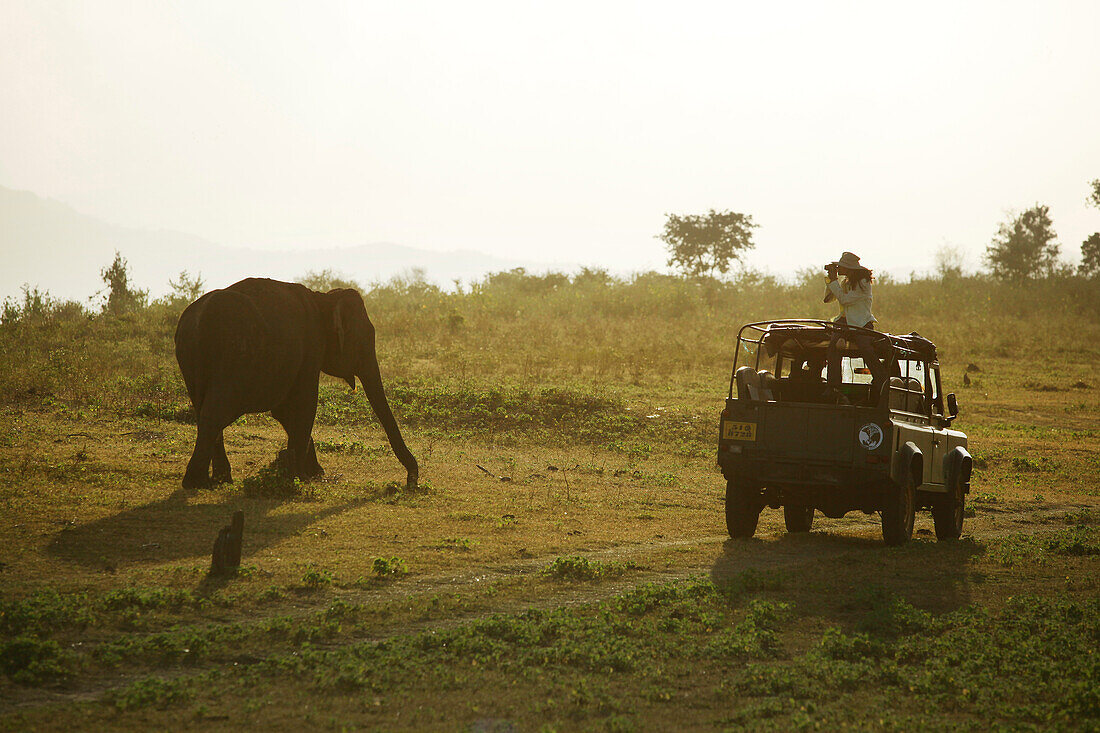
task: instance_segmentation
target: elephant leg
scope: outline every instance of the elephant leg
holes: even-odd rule
[[[217,476],[224,467],[227,478],[229,464],[224,450],[223,431],[238,415],[222,407],[227,401],[211,394],[197,411],[197,434],[195,447],[184,476],[183,487],[187,489],[205,488],[211,483],[209,469],[213,460]]]
[[[304,469],[313,477],[319,477],[323,475],[324,471],[317,459],[314,440],[310,437],[308,443],[304,460]]]
[[[209,468],[211,464],[216,438],[218,431],[214,426],[212,421],[203,414],[198,421],[196,441],[192,456],[188,463],[182,483],[185,489],[195,489],[204,488],[210,484]]]
[[[292,477],[301,478],[301,454],[305,448],[299,444],[291,414],[283,405],[271,411],[272,416],[281,424],[287,434],[287,448],[285,452],[281,452],[277,459],[285,461],[283,468]]]
[[[303,480],[310,480],[320,477],[324,472],[317,460],[315,448],[311,434],[316,410],[317,386],[313,385],[312,390],[301,390],[296,392],[284,404],[271,411],[272,415],[284,428],[288,437],[288,451],[292,475]]]
[[[182,483],[184,489],[197,489],[206,487],[210,482],[208,471],[210,463],[210,451],[208,447],[204,447],[204,442],[201,436],[198,438],[191,458],[188,463]]]
[[[231,467],[225,450],[224,441],[224,430],[218,433],[217,439],[214,444],[212,459],[212,478],[214,483],[232,483]]]

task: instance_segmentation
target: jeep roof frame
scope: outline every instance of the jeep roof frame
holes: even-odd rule
[[[794,319],[766,320],[745,324],[738,331],[734,362],[731,375],[728,395],[731,400],[734,394],[736,377],[743,343],[757,345],[754,370],[759,370],[762,350],[769,350],[765,342],[773,334],[784,334],[778,345],[769,355],[780,354],[786,341],[793,338],[806,350],[825,347],[835,332],[842,338],[847,334],[863,334],[870,338],[876,345],[887,344],[890,352],[885,357],[887,362],[903,358],[922,361],[938,367],[938,357],[935,345],[915,332],[902,336],[866,328],[819,319]],[[859,351],[845,338],[846,348],[837,349],[839,354],[846,355],[859,355]],[[809,336],[819,334],[815,344],[806,344],[799,340],[799,336]]]

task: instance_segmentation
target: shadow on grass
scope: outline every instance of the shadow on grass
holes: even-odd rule
[[[970,539],[941,542],[921,536],[900,547],[886,547],[879,538],[819,530],[806,534],[786,534],[774,540],[727,540],[711,569],[711,579],[718,585],[751,583],[749,590],[762,591],[779,600],[790,601],[800,614],[816,616],[841,627],[871,630],[883,625],[879,621],[895,599],[936,614],[958,609],[971,603],[968,569],[971,558],[984,550]]]
[[[228,524],[234,511],[243,510],[245,521],[242,548],[242,561],[260,550],[300,532],[310,524],[378,500],[370,494],[333,505],[309,500],[314,484],[303,485],[301,494],[276,486],[268,493],[246,478],[242,483],[215,489],[216,501],[205,501],[210,493],[178,489],[163,499],[107,517],[60,531],[45,549],[48,554],[61,560],[110,571],[120,565],[162,562],[198,556],[201,562],[209,563],[215,539],[220,529]],[[297,511],[280,511],[285,504],[297,504],[307,508]]]

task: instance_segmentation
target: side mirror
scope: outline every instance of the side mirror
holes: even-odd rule
[[[952,420],[958,416],[958,402],[955,393],[950,393],[946,395],[947,419]]]

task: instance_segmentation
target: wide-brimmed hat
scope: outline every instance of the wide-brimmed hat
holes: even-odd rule
[[[849,252],[843,252],[841,258],[833,264],[845,269],[854,270],[865,270],[867,269],[860,264],[860,258],[853,253]]]

